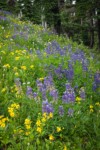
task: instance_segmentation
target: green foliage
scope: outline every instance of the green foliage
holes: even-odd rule
[[[50,150],[79,150],[100,149],[99,138],[100,140],[100,104],[99,100],[100,90],[100,85],[98,84],[100,81],[100,63],[99,58],[100,56],[94,53],[90,53],[89,49],[81,44],[81,46],[62,36],[55,35],[49,30],[45,31],[41,26],[33,24],[27,21],[21,21],[11,16],[6,12],[2,12],[2,17],[6,16],[5,21],[1,20],[0,23],[0,82],[0,149],[11,150],[15,150],[19,149],[26,150],[36,150],[34,149],[43,150],[45,149]],[[71,97],[69,102],[64,102],[63,98],[65,93],[75,94],[74,101],[72,102],[73,97]],[[43,111],[43,102],[48,103],[47,107],[45,111]],[[55,91],[58,92],[57,100],[54,95]],[[64,109],[64,113],[59,111],[59,107]],[[71,87],[68,92],[66,88],[69,84]],[[82,98],[81,92],[83,92],[83,96]],[[67,96],[67,100],[69,99]]]

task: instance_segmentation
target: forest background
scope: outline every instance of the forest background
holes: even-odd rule
[[[53,29],[51,30],[59,35],[61,35],[62,34],[68,38],[70,38],[74,41],[80,43],[78,44],[82,43],[90,48],[93,48],[97,50],[100,50],[100,7],[100,1],[96,0],[4,0],[0,0],[0,9],[9,11],[20,18],[22,20],[29,20],[35,24],[41,24],[45,29],[48,28]]]

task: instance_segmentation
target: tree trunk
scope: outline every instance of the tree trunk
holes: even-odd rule
[[[90,21],[90,48],[93,48],[94,44],[94,36],[93,23],[93,18],[91,18]],[[92,14],[91,13],[91,15],[92,15]]]
[[[100,51],[100,17],[99,19],[100,14],[100,10],[98,8],[98,18],[97,22],[98,34],[98,48]]]
[[[54,28],[57,34],[58,33],[60,36],[61,26],[61,22],[59,9],[57,4],[52,10],[53,14],[54,26]]]

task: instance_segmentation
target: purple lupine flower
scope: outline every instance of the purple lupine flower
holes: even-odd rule
[[[86,59],[82,61],[82,67],[84,71],[88,71],[88,63]]]
[[[59,44],[55,41],[54,41],[50,43],[49,44],[45,50],[47,54],[51,55],[52,54],[57,54],[64,55],[65,53],[65,49],[62,49]]]
[[[42,83],[41,81],[37,80],[37,86],[42,95],[42,97],[45,101],[46,99],[46,94],[49,90],[50,92],[53,87],[53,81],[51,76],[49,76],[44,78],[44,82]]]
[[[15,33],[12,37],[12,39],[16,39],[16,35]]]
[[[49,44],[48,46],[45,50],[47,54],[51,54],[51,49]]]
[[[34,99],[35,98],[39,95],[35,92],[33,94]]]
[[[95,73],[94,77],[93,88],[94,91],[100,87],[100,72],[96,72],[98,73]]]
[[[41,90],[42,94],[42,99],[46,100],[47,99],[46,94],[46,88],[42,88],[42,92]]]
[[[37,80],[37,82],[36,80],[37,86],[40,92],[41,90],[42,92],[43,84],[40,80]]]
[[[27,86],[27,90],[26,94],[29,95],[29,94],[33,94],[32,89],[30,86]]]
[[[67,49],[70,51],[72,51],[72,45],[70,43],[68,46],[67,44]]]
[[[7,20],[8,21],[10,20],[6,17],[2,16],[0,16],[0,20],[5,21]]]
[[[60,50],[60,54],[61,56],[65,55],[65,50],[63,49]]]
[[[86,97],[84,88],[81,88],[79,92],[80,94],[80,96],[84,101],[85,97]]]
[[[38,56],[39,57],[41,57],[41,51],[39,50],[37,50],[36,53]]]
[[[69,81],[73,79],[74,73],[73,69],[69,69],[68,71],[67,69],[66,76]]]
[[[94,75],[94,79],[95,83],[100,85],[100,72],[98,72]]]
[[[45,86],[47,90],[52,86],[53,86],[53,81],[52,76],[47,76],[49,77],[44,78],[44,86]]]
[[[68,110],[68,116],[73,116],[74,110],[70,108]]]
[[[48,104],[48,100],[46,100],[42,102],[42,111],[43,113],[46,112],[46,107],[49,103]]]
[[[8,11],[0,10],[0,12],[6,15],[12,15],[12,13]]]
[[[66,103],[74,102],[75,100],[75,94],[72,92],[68,93],[70,92],[64,92],[63,96],[62,97],[63,102]]]
[[[94,81],[92,87],[93,91],[96,91],[97,87],[96,83]]]
[[[68,83],[64,86],[66,86],[66,91],[71,90],[71,86],[70,83]]]
[[[75,94],[74,90],[68,82],[66,85],[66,90],[63,94],[62,99],[64,103],[68,103],[76,101],[75,100]]]
[[[49,100],[46,100],[42,102],[42,111],[43,113],[47,112],[45,113],[51,113],[49,112],[53,113],[54,111],[53,106],[47,101]]]
[[[88,71],[88,67],[84,64],[82,64],[82,67],[84,71]]]
[[[50,96],[54,97],[53,98],[53,100],[57,100],[58,98],[58,91],[55,89],[54,89],[50,91]]]
[[[29,86],[27,86],[27,89],[26,94],[28,97],[28,98],[32,99],[33,97],[33,92],[31,87]]]
[[[60,106],[59,107],[59,115],[62,116],[64,115],[64,109],[62,105]]]
[[[55,68],[55,73],[57,76],[61,78],[62,77],[63,69],[62,71],[62,66],[59,66],[56,70]]]
[[[76,60],[77,60],[81,62],[84,60],[85,60],[84,52],[79,50],[78,50],[74,53],[72,53],[71,58],[74,63]]]
[[[68,80],[72,80],[74,76],[74,72],[73,67],[71,63],[73,62],[71,61],[69,61],[68,66],[68,68],[65,73],[66,73],[66,76]]]
[[[51,104],[50,104],[46,106],[46,112],[49,113],[53,113],[54,110]]]

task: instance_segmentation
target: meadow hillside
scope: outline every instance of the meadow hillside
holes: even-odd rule
[[[8,12],[4,11],[0,11],[0,150],[72,150],[100,150],[100,78],[100,55],[95,54],[94,51],[89,49],[81,44],[79,45],[66,38],[62,36],[55,35],[52,31],[43,29],[42,26],[36,25],[28,21],[25,22],[20,20]]]

